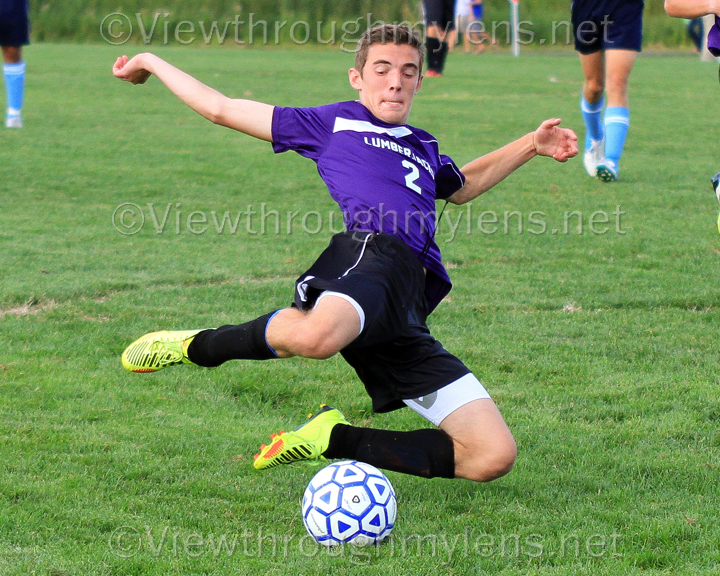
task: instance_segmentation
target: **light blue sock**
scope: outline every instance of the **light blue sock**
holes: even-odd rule
[[[3,70],[4,74],[7,95],[8,115],[19,115],[22,109],[24,97],[25,62],[13,64],[4,64]]]
[[[630,122],[630,116],[629,109],[624,107],[608,107],[605,112],[605,117],[604,121],[606,134],[605,149],[605,158],[614,162],[616,166],[619,166],[619,160],[622,154]]]
[[[586,129],[585,146],[585,150],[589,149],[591,145],[591,141],[599,141],[603,139],[604,133],[602,119],[602,111],[604,104],[604,96],[597,104],[591,104],[587,102],[583,96],[581,96],[580,106]]]

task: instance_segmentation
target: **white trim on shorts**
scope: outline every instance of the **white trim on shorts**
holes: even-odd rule
[[[360,330],[358,335],[363,331],[365,324],[365,315],[364,311],[357,301],[351,297],[345,294],[339,292],[326,290],[319,295],[315,301],[315,307],[323,297],[328,296],[333,296],[338,297],[346,301],[352,305],[355,309],[359,317],[360,321]]]
[[[491,397],[484,387],[472,373],[469,373],[459,379],[430,394],[413,399],[404,399],[403,402],[414,411],[437,426],[451,413],[472,401],[480,399],[490,399]]]

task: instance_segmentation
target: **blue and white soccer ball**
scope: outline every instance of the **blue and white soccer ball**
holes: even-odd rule
[[[356,461],[341,461],[327,466],[318,472],[306,487],[302,502],[302,510],[303,522],[310,535],[320,544],[329,547],[347,543],[360,546],[365,546],[378,543],[389,535],[395,523],[397,510],[396,494],[388,478],[378,469],[368,464]]]

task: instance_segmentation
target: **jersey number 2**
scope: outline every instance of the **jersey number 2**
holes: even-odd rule
[[[403,160],[401,165],[411,171],[405,175],[405,182],[407,187],[420,195],[422,193],[422,189],[415,183],[420,176],[418,167],[414,164],[407,160]]]

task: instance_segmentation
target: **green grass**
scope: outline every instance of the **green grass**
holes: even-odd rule
[[[149,4],[146,0],[45,0],[30,5],[33,39],[40,41],[73,40],[83,42],[100,42],[103,29],[107,34],[111,21],[117,20],[108,32],[118,36],[133,26],[129,44],[144,45],[138,14],[147,36],[155,21],[155,33],[151,35],[153,46],[164,44],[179,46],[195,36],[194,45],[202,42],[202,28],[207,35],[212,21],[219,23],[221,32],[229,22],[229,32],[225,41],[230,46],[237,40],[262,45],[263,25],[269,30],[267,43],[287,46],[308,41],[312,44],[326,43],[334,38],[334,45],[340,44],[343,34],[357,40],[359,30],[374,21],[422,23],[421,3],[410,0],[346,0],[340,3],[327,0],[295,0],[280,2],[272,0],[248,0],[242,3],[231,3],[220,0],[167,0],[160,5]],[[566,0],[522,0],[520,7],[521,41],[534,47],[547,46],[558,35],[557,44],[565,42],[566,24],[570,17],[570,2]],[[665,13],[662,0],[646,0],[643,24],[645,46],[691,46],[683,20],[670,18]],[[508,42],[509,11],[507,2],[487,2],[484,22],[489,30],[493,30],[493,23],[497,24],[497,36],[501,43]],[[124,22],[116,19],[119,14],[128,17]],[[318,22],[323,31],[318,33]]]
[[[341,360],[229,363],[213,371],[183,367],[147,376],[125,373],[118,356],[133,338],[156,328],[191,328],[236,323],[289,303],[293,280],[323,248],[330,234],[328,214],[334,209],[311,162],[290,153],[275,157],[267,145],[208,124],[181,105],[155,79],[139,88],[112,79],[110,68],[118,50],[106,46],[31,45],[24,130],[0,132],[0,574],[9,576],[207,575],[256,574],[717,574],[720,569],[719,465],[720,240],[715,224],[717,205],[708,180],[718,169],[717,69],[690,57],[642,55],[631,78],[632,123],[619,183],[606,186],[585,176],[580,159],[562,165],[538,158],[474,203],[467,231],[468,208],[448,208],[439,240],[455,283],[455,289],[431,318],[431,329],[452,350],[471,366],[495,398],[519,443],[519,459],[511,474],[487,486],[390,474],[399,498],[399,519],[390,544],[364,551],[340,550],[332,555],[314,546],[305,538],[298,500],[315,470],[304,465],[258,473],[251,468],[253,453],[268,434],[282,428],[294,427],[322,401],[340,406],[352,423],[405,430],[426,426],[410,411],[373,416],[360,382]],[[504,52],[475,57],[451,55],[445,79],[428,81],[416,101],[412,121],[438,136],[443,150],[461,164],[535,128],[546,117],[558,116],[583,135],[578,107],[581,73],[575,54],[528,54],[514,60]],[[344,75],[351,61],[339,51],[162,49],[158,53],[231,96],[250,97],[280,105],[315,105],[354,97]],[[272,217],[266,218],[266,234],[250,233],[244,216],[235,233],[216,234],[209,214],[278,210],[283,224],[276,235]],[[124,236],[113,227],[112,216],[118,205],[137,204],[147,217],[142,231]],[[186,220],[194,210],[207,214],[209,231],[194,235]],[[301,216],[317,210],[325,226],[317,233],[303,232]],[[499,216],[498,232],[483,234],[476,221],[483,211]],[[608,232],[595,234],[588,228],[591,213],[609,214]],[[148,202],[161,219],[170,205],[165,231],[155,233]],[[543,234],[527,220],[532,211],[543,211],[547,230]],[[504,232],[505,212],[519,211],[526,220],[519,234],[516,215]],[[576,218],[564,229],[565,213],[581,212],[584,229],[579,233]],[[284,225],[287,211],[298,212],[289,235]],[[260,232],[260,216],[251,221],[250,230]],[[623,211],[619,229],[611,212]]]

